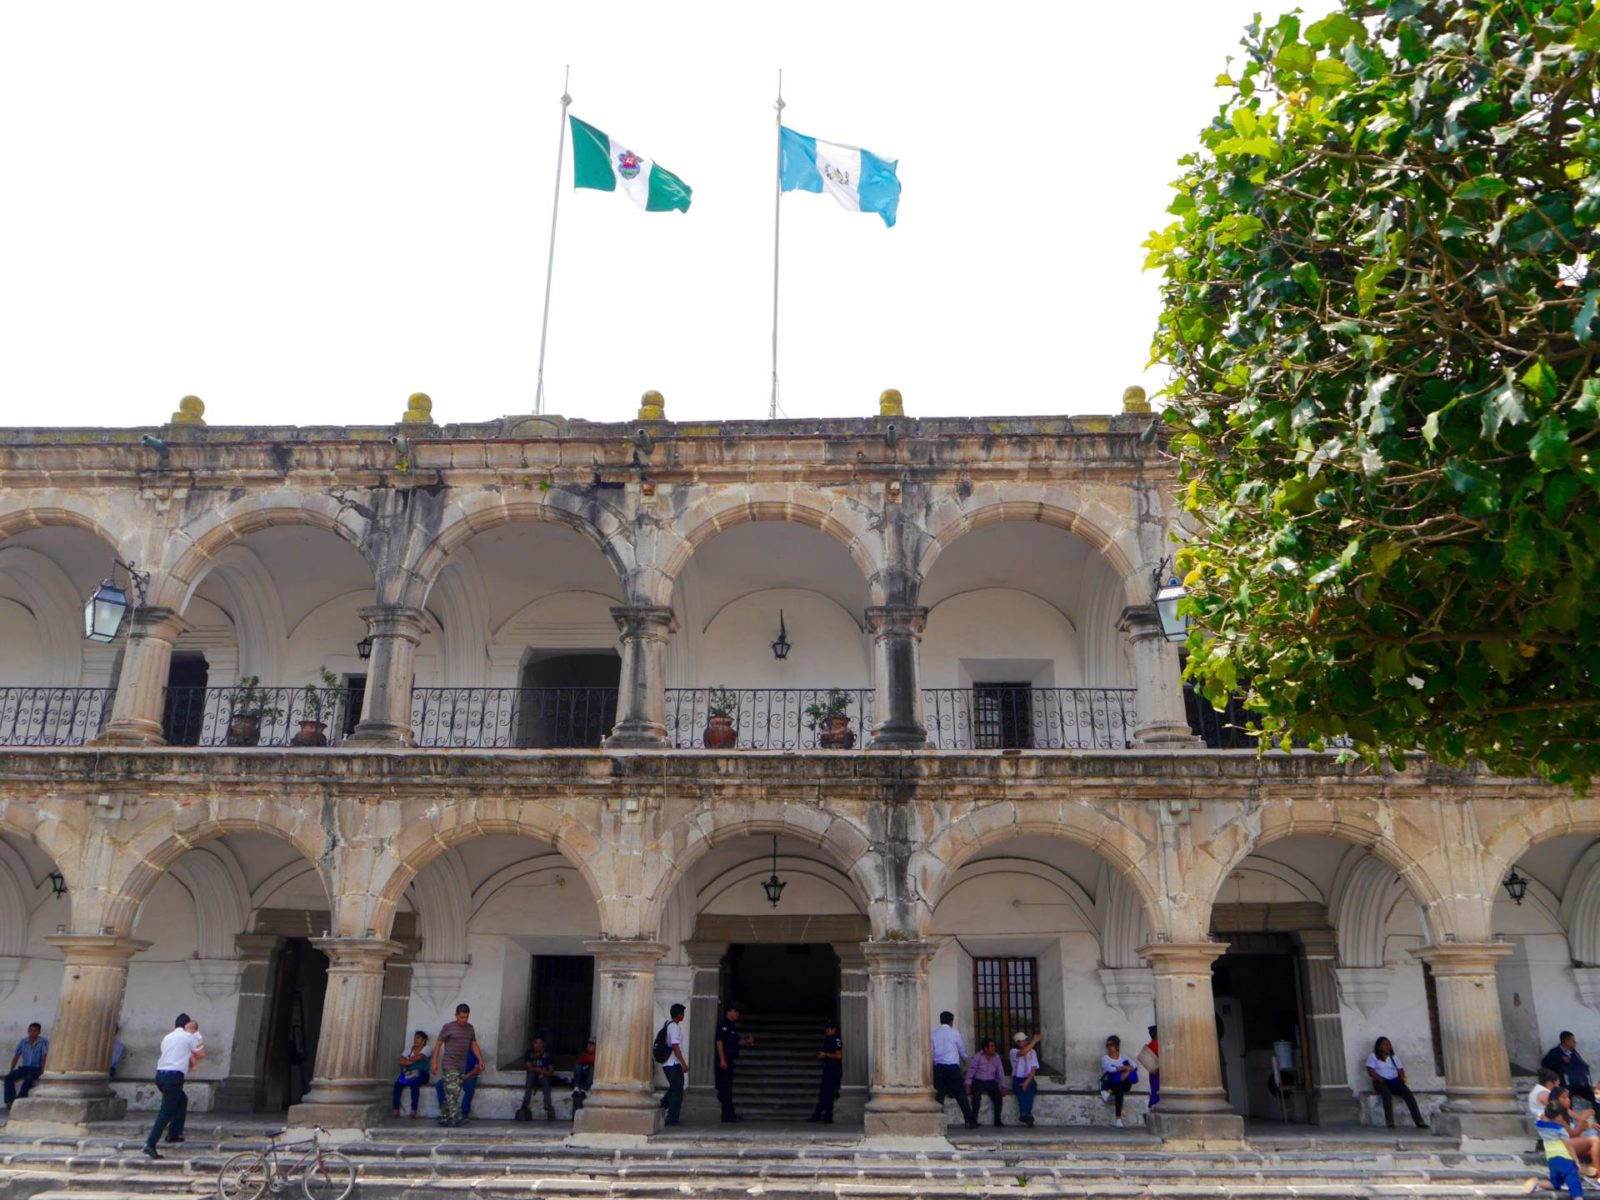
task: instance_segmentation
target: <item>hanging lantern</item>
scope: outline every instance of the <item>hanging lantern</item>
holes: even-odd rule
[[[780,880],[777,873],[777,838],[774,834],[772,856],[773,860],[771,877],[762,886],[767,897],[773,907],[777,907],[783,891],[786,886],[786,881]]]
[[[783,610],[780,608],[780,628],[778,637],[771,645],[776,659],[782,661],[786,659],[792,647],[787,638]]]
[[[1521,906],[1527,891],[1529,880],[1521,875],[1513,868],[1503,882],[1503,885],[1515,905]]]
[[[115,640],[129,611],[128,595],[108,577],[101,582],[87,602],[84,609],[84,635],[86,639],[100,643],[109,643]]]

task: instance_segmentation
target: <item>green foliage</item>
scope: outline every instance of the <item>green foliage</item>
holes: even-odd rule
[[[719,684],[709,689],[707,700],[708,717],[732,717],[737,713],[739,705],[738,693]]]
[[[1496,771],[1586,785],[1599,767],[1600,465],[1593,455],[1600,411],[1600,262],[1589,268],[1600,218],[1600,114],[1595,83],[1600,21],[1592,0],[1345,0],[1345,9],[1303,28],[1297,14],[1247,28],[1242,64],[1218,81],[1228,95],[1175,186],[1174,223],[1148,240],[1149,265],[1162,270],[1164,305],[1153,353],[1174,370],[1165,416],[1196,535],[1178,557],[1199,629],[1190,639],[1190,675],[1216,705],[1238,688],[1272,745],[1345,736],[1372,761],[1416,749],[1453,764],[1477,758]]]
[[[333,703],[335,698],[332,692],[340,687],[339,677],[330,671],[322,664],[317,669],[320,682],[308,683],[303,687],[303,720],[321,722],[326,707]]]
[[[803,710],[808,722],[808,729],[815,731],[828,719],[846,715],[853,697],[851,692],[836,688],[831,688],[816,700],[806,706]]]
[[[282,716],[282,710],[271,703],[272,695],[271,691],[260,686],[259,678],[254,675],[244,675],[230,692],[230,714],[234,717],[255,717],[265,722],[275,720]]]

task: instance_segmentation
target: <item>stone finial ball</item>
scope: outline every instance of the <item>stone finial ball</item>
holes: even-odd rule
[[[887,417],[897,417],[904,416],[903,399],[901,392],[897,389],[889,388],[881,392],[879,400],[880,416]]]
[[[402,418],[402,423],[409,423],[432,424],[432,400],[427,394],[419,392],[410,395],[407,402],[407,409]]]
[[[647,390],[641,397],[638,419],[643,420],[664,420],[664,395],[657,390]]]
[[[1122,409],[1124,413],[1151,413],[1151,407],[1144,388],[1138,385],[1131,385],[1124,390],[1122,398]]]
[[[176,425],[204,425],[203,415],[205,410],[204,402],[197,396],[187,395],[179,401],[178,410],[172,414],[169,423]]]

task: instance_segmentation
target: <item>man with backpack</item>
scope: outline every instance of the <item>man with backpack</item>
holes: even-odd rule
[[[657,1033],[652,1052],[655,1061],[661,1065],[668,1084],[667,1091],[661,1103],[666,1115],[664,1126],[679,1126],[687,1063],[684,1053],[682,1024],[686,1011],[684,1004],[678,1003],[670,1007],[668,1020]]]

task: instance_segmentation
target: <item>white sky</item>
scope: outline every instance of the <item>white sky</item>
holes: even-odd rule
[[[1144,0],[1140,3],[740,3],[67,3],[9,0],[0,5],[0,424],[160,424],[189,391],[205,399],[209,424],[389,423],[414,389],[429,392],[440,423],[532,412],[563,64],[572,64],[572,112],[672,169],[696,190],[690,213],[642,214],[619,193],[572,192],[568,146],[546,372],[547,411],[592,419],[630,419],[645,388],[664,391],[672,420],[764,418],[769,399],[775,75],[784,68],[787,125],[899,159],[903,196],[895,229],[816,194],[784,197],[780,404],[790,417],[874,413],[881,388],[900,387],[910,415],[1114,412],[1127,383],[1160,384],[1145,367],[1156,310],[1156,276],[1142,272],[1142,239],[1166,220],[1167,184],[1221,98],[1213,85],[1259,0]]]

